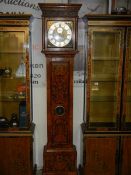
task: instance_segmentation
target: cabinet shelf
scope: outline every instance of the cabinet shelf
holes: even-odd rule
[[[91,102],[116,102],[117,101],[117,97],[115,96],[91,96],[90,99]]]
[[[25,80],[25,76],[18,77],[14,76],[0,76],[0,80],[6,80],[4,81],[9,80]]]
[[[26,99],[26,95],[25,91],[17,92],[19,91],[9,91],[5,90],[7,91],[2,91],[2,93],[0,95],[0,101],[21,101],[22,99],[22,101]]]
[[[14,127],[15,128],[10,127],[6,129],[3,128],[3,130],[1,127],[0,132],[0,136],[5,136],[3,137],[12,136],[22,136],[20,137],[27,136],[31,136],[32,134],[33,132],[34,134],[35,125],[33,122],[28,128],[24,128]]]
[[[94,57],[93,56],[92,61],[108,61],[106,62],[111,61],[120,61],[120,58],[118,57]]]
[[[121,82],[117,80],[119,79],[114,77],[115,78],[105,78],[107,77],[98,78],[92,77],[94,78],[91,78],[90,82],[117,82],[115,83],[119,82]]]
[[[24,98],[18,98],[14,99],[8,98],[3,98],[1,99],[0,97],[0,102],[18,102],[25,101],[26,100],[25,96]]]
[[[2,51],[4,52],[0,52],[0,54],[26,54],[26,52],[24,51]]]

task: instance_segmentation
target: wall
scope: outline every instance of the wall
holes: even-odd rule
[[[7,13],[5,12],[14,13],[29,13],[33,14],[34,18],[32,24],[31,30],[32,36],[31,49],[32,47],[32,61],[33,67],[32,65],[33,73],[33,120],[36,125],[34,141],[34,160],[38,167],[38,169],[41,169],[43,165],[43,146],[46,145],[47,141],[47,106],[46,101],[47,97],[46,88],[46,60],[45,56],[41,53],[42,45],[41,47],[42,40],[41,42],[42,36],[41,38],[42,33],[41,12],[42,11],[30,8],[28,3],[35,4],[37,6],[38,2],[60,2],[65,3],[68,1],[66,0],[44,0],[46,1],[40,0],[21,0],[21,2],[29,2],[25,5],[29,7],[27,7],[18,5],[18,1],[12,0],[0,0],[0,13]],[[83,86],[77,86],[77,83],[74,87],[74,120],[73,127],[74,131],[73,132],[73,141],[77,148],[78,158],[78,165],[80,162],[80,123],[82,123],[83,113]]]

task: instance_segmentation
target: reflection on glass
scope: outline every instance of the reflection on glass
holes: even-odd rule
[[[129,45],[128,43],[129,51],[129,60],[131,60],[131,31],[129,31],[128,33]]]
[[[131,1],[129,0],[116,0],[115,2],[115,6],[116,8],[125,7],[127,9],[131,9]]]
[[[0,40],[1,42],[0,47],[0,51],[3,52],[22,52],[24,51],[24,47],[23,46],[25,38],[24,39],[25,35],[24,32],[10,31],[9,32],[1,31],[0,34]]]
[[[126,115],[125,122],[131,122],[131,101],[129,102],[127,102],[126,105]]]
[[[120,42],[120,32],[94,32],[93,35],[93,59],[104,59],[115,60],[113,59],[119,60],[119,56],[120,52],[119,54]]]
[[[128,81],[131,81],[131,60],[129,60],[128,65],[128,76],[127,74],[128,78]]]
[[[106,125],[108,127],[116,127],[118,108],[118,97],[120,94],[118,96],[119,89],[121,87],[120,74],[122,69],[122,65],[120,64],[121,60],[120,50],[121,48],[121,41],[123,34],[123,30],[109,29],[103,29],[99,31],[96,28],[95,31],[92,31],[91,50],[91,63],[89,68],[88,66],[90,72],[89,73],[88,77],[90,81],[90,83],[88,80],[89,85],[87,90],[90,89],[90,93],[87,92],[88,99],[90,99],[90,103],[88,107],[88,116],[89,126],[100,127],[100,128]]]
[[[118,66],[119,62],[117,61],[102,61],[94,60],[96,61],[92,61],[92,66],[91,71],[92,69],[91,76],[92,76],[91,79],[96,80],[116,80],[118,77]]]
[[[26,67],[24,62],[24,58],[22,57],[20,61],[20,63],[17,70],[15,75],[17,76],[15,77],[25,77],[26,75]]]
[[[127,85],[127,98],[131,98],[131,82],[128,82]]]
[[[0,31],[0,117],[5,117],[10,118],[13,112],[14,113],[18,116],[19,116],[19,102],[26,99],[25,81],[26,67],[24,58],[26,57],[26,50],[24,47],[26,37],[25,34],[24,29],[23,31],[19,31],[15,28],[14,31],[9,31],[9,27],[7,31]]]
[[[125,86],[126,90],[125,88],[126,93],[125,104],[125,110],[126,108],[125,113],[125,121],[126,123],[131,122],[131,32],[129,29],[128,34],[128,48],[127,46],[129,53],[129,55],[127,54],[127,58],[126,56],[127,62],[126,61],[127,66],[126,64],[127,72],[127,81],[125,81]],[[129,57],[128,59],[128,55]]]
[[[102,101],[102,99],[105,100],[109,100],[112,98],[110,97],[116,96],[117,88],[116,90],[117,86],[117,83],[113,82],[91,82],[91,94],[90,94],[93,98],[95,101],[95,97],[98,101],[98,96]]]
[[[90,115],[89,122],[106,122],[104,123],[111,122],[111,123],[115,122],[116,114],[116,103],[114,102],[103,102],[97,101],[99,102],[95,101],[97,102],[91,102],[90,105],[90,110],[89,117]]]

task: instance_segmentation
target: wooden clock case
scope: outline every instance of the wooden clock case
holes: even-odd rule
[[[43,159],[44,168],[43,169],[43,175],[76,175],[77,173],[77,154],[75,146],[73,144],[73,62],[75,54],[78,52],[77,47],[77,37],[78,11],[82,5],[78,4],[64,4],[40,3],[39,5],[42,11],[42,23],[43,31],[42,35],[43,39],[43,46],[42,51],[45,55],[47,60],[47,126],[48,140],[47,144],[44,148]],[[47,24],[48,20],[59,21],[73,21],[72,36],[72,47],[48,47],[47,40],[48,35]]]

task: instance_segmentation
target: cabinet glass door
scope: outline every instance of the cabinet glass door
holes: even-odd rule
[[[23,115],[29,115],[29,103],[30,105],[29,98],[29,74],[29,67],[28,38],[28,29],[25,27],[0,27],[0,117],[1,127],[10,127],[18,126],[23,127],[23,126],[27,127],[28,123],[28,117],[26,117],[27,121],[23,120],[18,116]],[[2,120],[7,122],[3,122],[3,126],[2,125]],[[14,119],[14,124],[12,120],[12,119]]]
[[[93,129],[117,128],[117,121],[119,120],[120,108],[121,83],[122,65],[123,57],[122,53],[123,47],[122,42],[124,35],[124,30],[115,28],[114,29],[110,28],[105,28],[101,29],[97,28],[94,29],[90,27],[88,35],[89,36],[88,41],[89,39],[88,48],[88,65],[87,72],[88,70],[87,81],[87,120],[89,124],[89,129]]]
[[[124,127],[127,128],[131,128],[131,27],[129,30],[128,28],[127,37],[127,42],[126,47],[127,45],[126,52],[125,68],[124,84],[123,99],[123,110],[124,108],[123,113]],[[123,125],[122,126],[123,128]]]

